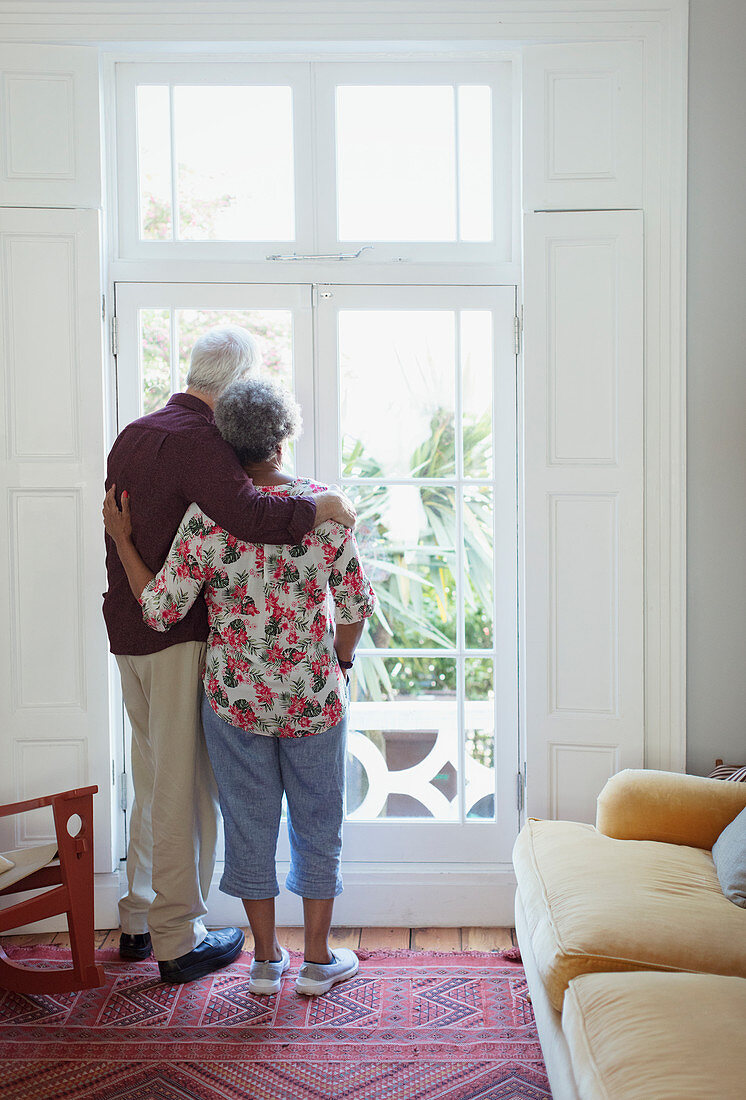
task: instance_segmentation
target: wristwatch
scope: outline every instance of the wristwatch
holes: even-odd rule
[[[352,669],[354,662],[354,655],[351,661],[345,661],[339,658],[337,658],[340,668],[347,671]]]

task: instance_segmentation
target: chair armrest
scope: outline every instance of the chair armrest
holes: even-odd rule
[[[98,785],[76,789],[15,803],[0,806],[0,817],[15,815],[66,800],[98,792]]]
[[[722,831],[746,806],[746,783],[733,783],[696,776],[661,771],[628,769],[620,772],[611,778],[598,796],[596,826],[599,831],[612,838],[662,841],[710,850]]]

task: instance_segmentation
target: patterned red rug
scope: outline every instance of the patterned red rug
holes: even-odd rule
[[[309,999],[294,993],[294,980],[301,957],[295,954],[281,993],[274,997],[250,995],[247,990],[250,956],[200,981],[178,986],[160,984],[156,963],[124,963],[113,950],[98,953],[108,980],[102,989],[51,996],[23,996],[0,989],[0,1100],[548,1100],[550,1093],[521,964],[494,953],[437,954],[413,952],[362,952],[359,974],[321,998]],[[39,967],[59,965],[60,947],[7,948],[16,960]]]

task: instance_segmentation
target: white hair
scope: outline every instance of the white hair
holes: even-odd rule
[[[253,336],[245,329],[235,325],[211,328],[198,338],[192,349],[189,370],[186,381],[187,385],[212,396],[218,396],[229,384],[243,376],[255,366],[258,359],[258,349]]]

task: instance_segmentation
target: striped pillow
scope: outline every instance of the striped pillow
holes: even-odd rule
[[[746,765],[731,765],[719,764],[708,776],[708,778],[719,779],[734,782],[746,782]]]

